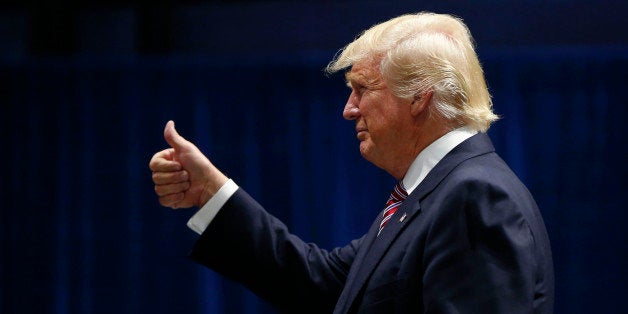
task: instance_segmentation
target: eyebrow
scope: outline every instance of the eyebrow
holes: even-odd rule
[[[352,81],[358,81],[363,84],[369,83],[366,79],[363,73],[355,73],[350,71],[346,71],[348,72],[345,72],[345,79],[347,83],[350,83]]]
[[[347,87],[353,89],[351,81],[355,79],[355,74],[351,73],[350,71],[346,71],[344,75],[345,77],[345,82]]]
[[[345,80],[348,84],[350,82],[348,81],[352,81],[350,80],[356,75],[353,75],[350,71],[346,71],[344,77],[345,75]]]

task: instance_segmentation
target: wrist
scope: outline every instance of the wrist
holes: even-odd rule
[[[200,208],[206,204],[220,189],[229,179],[222,173],[218,173],[215,177],[207,181],[203,188],[196,206]]]

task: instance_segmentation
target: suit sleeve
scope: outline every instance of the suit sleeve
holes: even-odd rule
[[[221,210],[195,244],[189,257],[221,274],[242,284],[283,311],[304,310],[320,313],[327,313],[332,311],[344,285],[349,269],[361,240],[355,240],[345,247],[337,248],[330,252],[322,249],[311,243],[306,243],[288,231],[285,225],[267,212],[242,189],[238,189]],[[294,310],[289,307],[297,305]]]
[[[429,228],[426,251],[424,257],[424,303],[426,313],[532,313],[537,269],[535,241],[526,213],[529,209],[524,207],[537,206],[523,187],[508,188],[509,183],[499,184],[490,181],[468,180],[447,186],[452,191],[434,203],[439,213]]]

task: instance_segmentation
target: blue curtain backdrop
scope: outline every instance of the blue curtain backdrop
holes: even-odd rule
[[[213,53],[128,54],[125,50],[134,37],[104,35],[94,38],[93,34],[116,25],[133,25],[133,14],[126,11],[81,14],[84,25],[106,25],[92,30],[81,28],[83,52],[67,56],[27,56],[17,35],[6,41],[0,65],[1,158],[0,195],[0,313],[275,313],[268,305],[236,284],[188,260],[186,255],[197,236],[184,225],[195,210],[171,210],[160,207],[155,197],[147,164],[153,154],[166,147],[162,134],[166,120],[174,119],[181,134],[197,144],[216,164],[305,240],[331,249],[363,234],[379,211],[393,182],[389,176],[360,158],[353,123],[342,120],[341,112],[348,92],[340,74],[327,78],[321,70],[335,53],[334,49],[314,50],[297,47],[289,53],[244,51],[236,55],[226,50]],[[483,47],[479,40],[479,51],[500,120],[489,131],[498,151],[527,185],[539,203],[552,242],[556,275],[556,313],[616,313],[624,311],[624,299],[628,291],[626,212],[625,195],[627,188],[626,141],[628,46],[563,46]],[[179,10],[180,30],[191,33],[186,40],[203,52],[202,31],[191,32],[200,10]],[[23,15],[4,15],[1,25],[26,29]],[[350,22],[362,28],[373,23]],[[93,53],[101,45],[106,53]]]

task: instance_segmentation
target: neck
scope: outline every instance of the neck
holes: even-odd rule
[[[407,146],[402,153],[396,155],[394,160],[390,162],[388,167],[381,167],[385,170],[398,181],[403,179],[411,165],[417,157],[424,149],[435,141],[449,132],[451,130],[446,125],[437,119],[429,119],[421,124],[414,127],[412,134],[414,135],[412,140],[407,142],[411,144]]]

